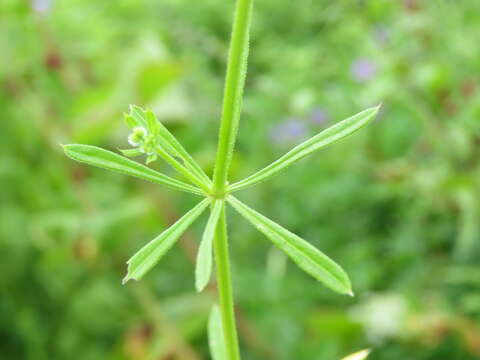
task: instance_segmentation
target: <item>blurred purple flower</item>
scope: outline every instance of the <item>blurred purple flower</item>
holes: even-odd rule
[[[359,82],[365,82],[371,79],[376,75],[377,71],[377,66],[372,60],[365,58],[359,58],[352,63],[351,68],[351,74],[354,79]]]
[[[315,108],[310,115],[310,118],[312,122],[318,125],[322,125],[329,121],[329,117],[330,118],[328,113],[325,109],[319,108]]]
[[[51,8],[53,0],[31,0],[31,6],[34,11],[41,14],[45,14],[49,12]]]
[[[279,145],[285,145],[294,143],[299,141],[306,137],[308,131],[306,126],[300,119],[296,118],[290,118],[272,128],[270,132],[270,139],[274,144]]]
[[[390,32],[387,27],[386,27],[382,25],[377,25],[373,31],[373,37],[378,46],[384,46],[389,42],[390,38]]]

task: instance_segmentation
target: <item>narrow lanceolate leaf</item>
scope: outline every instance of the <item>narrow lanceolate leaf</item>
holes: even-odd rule
[[[342,268],[327,256],[298,236],[292,233],[244,204],[234,197],[230,195],[227,200],[238,212],[250,222],[279,248],[283,251],[303,270],[308,273],[328,287],[338,293],[352,295],[351,284],[348,276]]]
[[[256,173],[234,184],[230,187],[230,191],[235,191],[243,189],[265,180],[275,175],[293,163],[314,152],[344,138],[369,123],[375,116],[378,112],[380,105],[363,111],[332,126],[294,148],[274,162]]]
[[[350,355],[342,359],[343,360],[363,360],[367,358],[371,351],[369,349],[365,349],[365,350],[360,351]]]
[[[203,181],[210,185],[212,180],[207,176],[203,170],[193,158],[176,139],[168,130],[163,124],[159,123],[158,133],[161,140],[164,145],[171,154],[173,156],[181,159],[184,165],[192,172]]]
[[[208,327],[208,336],[210,352],[213,360],[227,360],[227,352],[225,340],[223,331],[222,327],[221,316],[220,311],[217,305],[213,305],[209,318]]]
[[[129,175],[163,185],[173,189],[179,190],[201,195],[201,191],[195,187],[172,178],[162,174],[150,168],[110,151],[94,146],[78,144],[71,144],[69,145],[64,145],[65,154],[74,160],[91,165],[113,171]]]
[[[222,209],[224,205],[224,201],[220,200],[215,200],[212,205],[211,213],[202,237],[198,252],[195,273],[196,288],[198,292],[201,292],[209,282],[212,271],[213,245],[214,234],[219,220]]]
[[[127,274],[123,280],[124,283],[131,279],[139,280],[155,265],[156,265],[165,254],[175,243],[179,238],[195,220],[199,217],[209,204],[209,199],[204,199],[175,223],[157,237],[142,248],[127,262],[128,266]]]

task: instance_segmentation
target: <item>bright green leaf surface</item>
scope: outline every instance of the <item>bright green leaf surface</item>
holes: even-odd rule
[[[183,165],[196,177],[203,183],[210,187],[211,181],[198,164],[179,142],[162,123],[158,120],[153,112],[149,110],[144,110],[138,106],[132,105],[131,108],[131,117],[135,119],[137,123],[146,125],[150,133],[155,134],[159,146],[165,150],[170,155],[176,159],[180,159]],[[169,158],[164,160],[166,160],[170,162]]]
[[[195,272],[196,286],[197,291],[201,292],[209,282],[212,271],[213,245],[213,241],[216,227],[218,223],[222,209],[224,205],[224,201],[220,200],[215,200],[213,203],[211,213],[209,219],[202,237],[198,252]]]
[[[131,129],[132,129],[139,125],[135,119],[129,114],[124,114],[124,120],[126,125]]]
[[[216,304],[212,308],[209,318],[208,327],[208,336],[210,352],[213,360],[227,360],[227,352],[225,340],[223,331],[222,327],[220,310]]]
[[[163,185],[173,189],[184,191],[196,194],[202,194],[200,190],[190,185],[177,180],[157,172],[154,170],[136,162],[110,151],[94,146],[78,144],[64,145],[65,154],[74,160],[91,165],[113,171],[129,175]]]
[[[148,127],[148,125],[145,118],[143,114],[143,109],[135,105],[130,105],[130,115],[138,125],[136,126],[142,126],[146,128]]]
[[[119,149],[119,150],[124,156],[131,157],[135,157],[140,156],[145,154],[139,149],[135,149],[137,148],[133,149]]]
[[[147,158],[147,164],[156,160],[158,155],[162,158],[171,166],[193,184],[204,190],[205,192],[209,192],[211,181],[203,172],[199,166],[174,137],[156,118],[153,112],[144,110],[137,106],[131,104],[129,117],[134,123],[141,124],[148,131],[148,148],[143,151],[150,154]],[[150,153],[155,152],[156,154]]]
[[[238,212],[250,222],[279,248],[283,251],[303,270],[311,275],[331,289],[339,293],[352,295],[351,284],[348,276],[342,268],[327,256],[304,240],[244,204],[234,197],[230,195],[227,200]]]
[[[234,184],[230,188],[231,192],[243,189],[265,180],[273,176],[295,162],[316,151],[344,138],[369,123],[375,116],[378,112],[380,106],[377,106],[363,111],[332,126],[294,148],[274,162],[256,173]]]
[[[140,280],[152,267],[158,263],[163,256],[175,243],[179,238],[195,220],[199,217],[209,204],[209,199],[204,199],[175,223],[157,237],[142,248],[127,262],[128,266],[128,270],[127,274],[123,280],[124,283],[131,279]]]
[[[180,158],[183,162],[185,166],[204,182],[210,185],[211,181],[202,169],[189,153],[185,149],[181,144],[170,132],[163,124],[156,119],[154,114],[150,111],[147,111],[146,114],[147,118],[153,119],[157,122],[158,126],[158,133],[161,140],[162,144],[171,154],[173,156]]]

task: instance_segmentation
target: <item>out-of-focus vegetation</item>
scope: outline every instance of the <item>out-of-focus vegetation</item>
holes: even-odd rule
[[[243,118],[232,174],[237,180],[265,165],[304,138],[361,109],[383,101],[383,111],[378,120],[354,136],[254,190],[245,190],[239,197],[306,238],[337,260],[351,276],[357,297],[349,298],[332,294],[288,262],[268,241],[236,215],[231,223],[235,291],[244,359],[333,360],[366,346],[375,348],[369,359],[471,360],[480,358],[480,54],[480,3],[476,0],[373,0],[355,1],[299,0],[293,1],[257,0]],[[0,359],[103,359],[207,359],[206,320],[216,289],[201,295],[194,294],[193,266],[202,224],[197,224],[151,274],[140,283],[120,285],[130,255],[194,204],[195,199],[137,180],[77,164],[64,157],[59,143],[82,142],[114,149],[125,146],[127,130],[120,118],[130,102],[151,108],[187,147],[210,173],[213,164],[233,1],[139,0],[106,1],[90,0],[3,0],[0,4],[0,270]]]

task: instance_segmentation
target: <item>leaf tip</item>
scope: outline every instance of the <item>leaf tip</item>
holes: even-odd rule
[[[209,282],[209,276],[207,277],[203,276],[198,272],[198,268],[196,269],[195,278],[195,288],[198,293],[201,293],[207,286]]]
[[[71,158],[72,158],[72,154],[71,147],[72,149],[72,144],[59,144],[61,145],[63,150],[65,154],[66,155]]]
[[[140,280],[136,277],[131,275],[129,271],[126,276],[122,279],[122,285],[125,285],[129,280],[133,280],[137,281]]]
[[[362,360],[366,359],[371,352],[371,349],[365,349],[358,352],[352,354],[348,356],[343,358],[342,360]]]
[[[204,290],[205,286],[207,285],[202,283],[196,282],[195,286],[197,293],[200,293]]]
[[[354,292],[350,289],[346,294],[352,297],[356,296],[355,295]]]
[[[143,111],[143,110],[140,106],[132,104],[130,104],[129,107],[130,111]]]
[[[138,281],[139,279],[139,277],[132,274],[131,264],[131,260],[130,258],[127,262],[128,267],[127,269],[127,273],[123,279],[122,280],[122,285],[125,285],[128,281],[134,279],[132,280]]]

